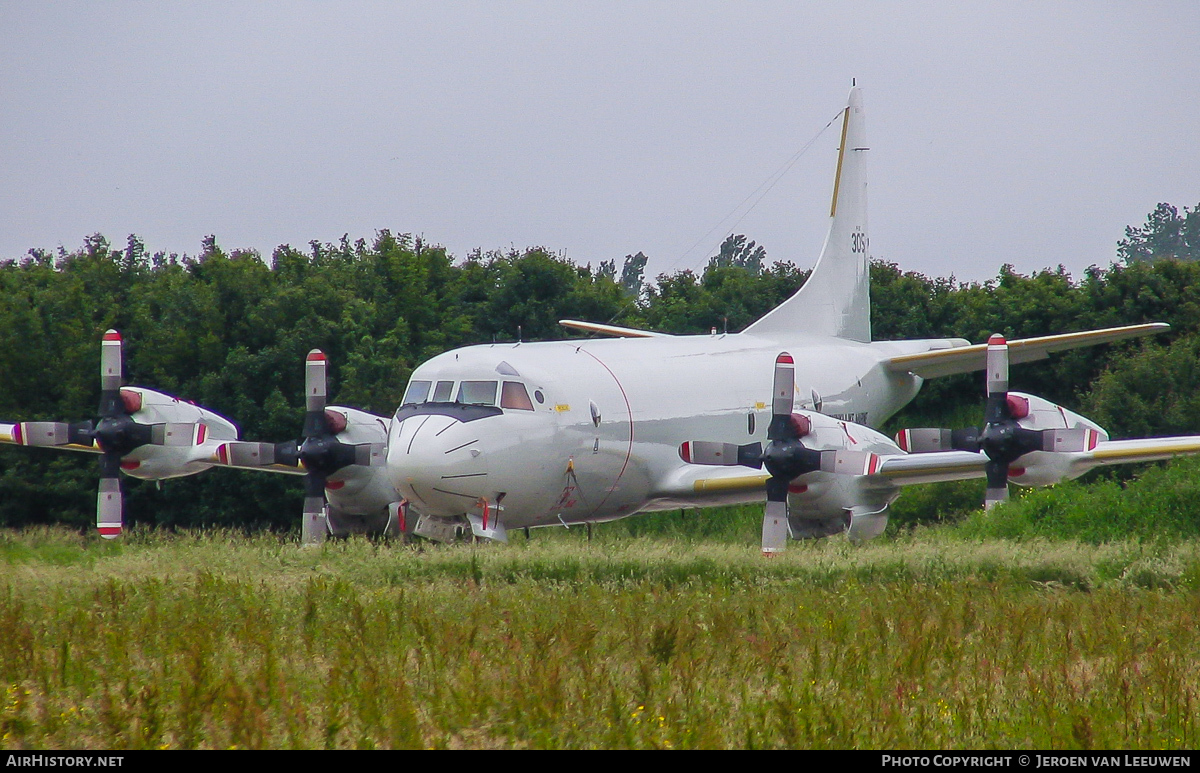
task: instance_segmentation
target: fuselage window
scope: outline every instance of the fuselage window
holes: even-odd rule
[[[527,391],[523,383],[503,381],[501,396],[501,408],[533,411],[534,408]]]
[[[402,402],[403,405],[421,403],[425,402],[428,397],[432,382],[428,381],[411,381]]]
[[[451,402],[454,381],[438,381],[434,390],[432,402]]]
[[[457,402],[464,404],[495,406],[498,386],[497,381],[463,381],[460,385]]]

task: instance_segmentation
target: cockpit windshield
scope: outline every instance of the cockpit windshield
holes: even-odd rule
[[[512,409],[533,411],[534,407],[531,401],[525,386],[521,383],[517,382],[504,381],[501,394],[501,407],[507,409]]]
[[[464,404],[495,406],[496,402],[498,385],[497,381],[462,381],[460,386],[456,402]]]
[[[428,381],[411,381],[402,401],[402,405],[422,403],[427,400],[432,382]]]
[[[503,381],[467,380],[457,383],[457,393],[455,393],[456,382],[448,380],[434,382],[430,380],[413,380],[409,384],[401,405],[413,405],[427,402],[442,403],[450,403],[454,394],[453,402],[466,405],[497,406],[497,396],[500,408],[512,410],[532,411],[536,410],[526,387],[523,383],[512,381]]]
[[[433,395],[430,399],[434,402],[449,402],[451,399],[454,383],[453,381],[438,381],[433,393]]]

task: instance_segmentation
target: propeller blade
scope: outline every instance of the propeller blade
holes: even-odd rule
[[[123,495],[119,479],[120,455],[113,453],[104,453],[101,458],[101,477],[99,482],[97,504],[97,527],[101,536],[106,539],[112,539],[120,535],[123,529]]]
[[[1073,429],[1053,429],[1041,431],[1041,450],[1045,451],[1068,452],[1078,452],[1094,450],[1099,442],[1099,434],[1096,430],[1089,428],[1077,428]]]
[[[326,502],[324,489],[325,483],[325,477],[314,473],[310,473],[305,477],[306,483],[306,495],[304,500],[302,525],[301,544],[305,546],[315,546],[324,542],[328,533],[328,523],[326,511]]]
[[[990,460],[985,463],[985,471],[987,479],[987,486],[984,504],[985,510],[989,510],[997,504],[1007,500],[1009,495],[1008,488],[1008,478],[1009,466],[1007,462]]]
[[[785,550],[789,534],[788,523],[788,481],[777,477],[772,477],[766,483],[766,500],[762,531],[762,552],[766,557]]]
[[[951,441],[952,430],[937,428],[908,428],[900,431],[895,437],[898,446],[907,453],[926,453],[952,450]]]
[[[119,479],[101,479],[99,484],[97,510],[97,527],[100,534],[104,539],[112,539],[120,535],[123,529],[123,497]]]
[[[35,447],[52,447],[70,444],[70,425],[63,422],[21,422],[18,426],[17,436],[20,444]]]
[[[880,459],[878,455],[873,453],[842,450],[829,450],[821,452],[821,464],[820,469],[825,472],[854,475],[858,476],[875,474],[879,470]]]
[[[682,444],[679,453],[684,462],[693,464],[721,466],[735,466],[739,464],[738,457],[738,446],[735,444],[704,441],[689,441]]]
[[[764,450],[762,444],[758,442],[744,445],[737,446],[738,464],[755,469],[762,469],[764,457]]]
[[[744,466],[756,469],[762,469],[764,456],[762,444],[757,442],[743,445],[705,441],[688,441],[680,445],[679,452],[680,457],[685,463],[715,466]]]
[[[218,447],[216,454],[218,461],[223,464],[240,467],[255,467],[268,466],[275,463],[275,444],[240,441],[230,441]]]
[[[977,428],[971,427],[966,429],[956,430],[952,430],[951,437],[951,449],[956,450],[972,452],[979,452],[981,449],[980,438],[981,440],[981,431]]]
[[[327,398],[327,359],[325,354],[318,349],[313,349],[307,354],[305,375],[306,405],[305,438],[327,433],[327,426],[324,416],[324,410]],[[319,427],[315,425],[319,419]]]
[[[121,335],[116,330],[108,329],[102,337],[100,370],[101,396],[99,411],[100,420],[89,433],[102,451],[100,463],[101,473],[98,490],[97,507],[97,526],[102,538],[113,539],[123,531],[123,495],[119,479],[121,458],[133,449],[149,441],[150,429],[133,421],[120,391],[123,379],[123,347]]]
[[[986,358],[986,394],[990,396],[1007,393],[1009,386],[1009,365],[1008,346],[1004,336],[996,333],[989,337]]]
[[[897,445],[904,451],[911,454],[929,453],[953,450],[976,452],[980,450],[978,428],[970,428],[958,430],[942,428],[909,428],[900,431],[895,437]]]
[[[1009,495],[1007,486],[1000,488],[987,488],[985,492],[984,505],[985,511],[990,510],[999,504],[1007,500]]]
[[[102,340],[101,361],[101,390],[116,390],[120,388],[123,377],[123,359],[122,338],[116,330],[110,329],[104,333]]]
[[[794,383],[794,361],[789,353],[783,352],[777,356],[774,370],[772,411],[774,417],[790,416],[793,409],[795,388]]]
[[[788,535],[788,527],[787,523],[788,509],[785,495],[784,501],[767,501],[765,506],[762,533],[762,553],[768,556],[785,551]]]
[[[101,395],[99,414],[100,418],[108,418],[127,414],[120,392],[123,376],[123,351],[121,335],[116,331],[109,328],[104,334],[102,340],[100,369]]]
[[[386,465],[386,451],[383,443],[348,444],[336,437],[347,429],[347,421],[344,415],[334,410],[326,410],[327,392],[327,357],[321,350],[313,349],[307,355],[305,372],[306,412],[301,442],[277,443],[272,450],[274,463],[299,463],[307,471],[301,544],[312,545],[323,542],[328,533],[326,485],[329,476],[350,465],[377,467]],[[260,458],[267,456],[265,449],[259,449]]]

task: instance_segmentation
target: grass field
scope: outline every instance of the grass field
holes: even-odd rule
[[[1087,544],[1073,541],[966,539],[949,529],[927,529],[855,548],[838,539],[792,546],[784,556],[767,561],[750,542],[638,536],[599,527],[590,543],[581,532],[540,532],[500,545],[402,546],[351,540],[309,550],[272,535],[132,533],[111,543],[55,529],[0,534],[0,748],[762,748],[1094,748],[1185,749],[1200,747],[1200,540]]]

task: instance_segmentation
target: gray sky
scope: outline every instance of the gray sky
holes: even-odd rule
[[[138,233],[150,249],[195,254],[209,232],[226,248],[256,248],[266,256],[278,245],[374,236],[377,229],[417,233],[461,258],[471,251],[540,245],[584,265],[644,250],[651,273],[701,267],[729,231],[744,233],[766,247],[769,259],[812,265],[824,236],[838,132],[830,128],[742,220],[723,219],[806,144],[841,109],[852,77],[864,88],[870,155],[872,253],[912,271],[971,280],[991,278],[1006,261],[1024,273],[1062,263],[1077,277],[1089,264],[1109,265],[1126,225],[1140,224],[1159,200],[1192,207],[1200,200],[1200,2],[690,2],[34,3],[0,0],[0,258],[18,257],[32,247],[76,249],[90,233],[101,232],[118,245]]]

